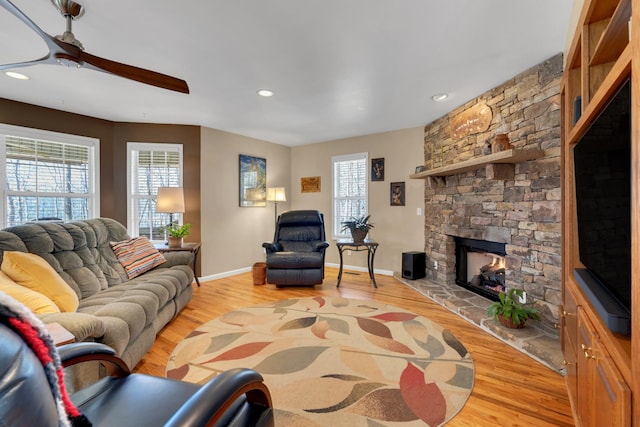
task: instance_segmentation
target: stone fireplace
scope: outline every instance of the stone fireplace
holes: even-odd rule
[[[456,284],[492,300],[497,300],[499,292],[505,292],[505,265],[505,244],[501,243],[454,237],[456,259],[455,263],[456,277]]]
[[[456,241],[486,241],[501,245],[501,250],[482,250],[493,255],[480,255],[473,244],[465,253],[475,259],[470,262],[490,266],[494,256],[500,256],[504,264],[503,277],[493,276],[494,281],[503,281],[506,288],[520,288],[526,291],[528,300],[541,312],[543,323],[551,327],[559,323],[559,308],[561,304],[560,259],[561,208],[560,179],[560,84],[562,73],[562,55],[559,54],[519,75],[429,124],[425,128],[425,165],[427,169],[454,166],[484,156],[483,147],[498,134],[507,134],[513,148],[520,151],[539,150],[540,156],[532,160],[514,160],[505,173],[482,166],[448,174],[425,180],[425,250],[427,261],[427,278],[450,285],[462,280],[457,262]],[[453,125],[466,111],[487,105],[493,114],[487,130],[456,134]],[[464,268],[468,277],[470,268],[467,259]],[[475,271],[465,282],[474,282]]]

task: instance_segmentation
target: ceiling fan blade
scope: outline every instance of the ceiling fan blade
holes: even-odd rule
[[[8,11],[18,18],[28,26],[40,36],[45,42],[48,46],[50,50],[55,49],[55,43],[51,40],[51,36],[46,33],[27,16],[10,1],[8,0],[0,0],[0,6]]]
[[[99,71],[109,73],[146,84],[186,94],[190,93],[186,81],[160,73],[102,58],[80,51],[78,57],[79,60],[84,63],[83,66],[89,68]]]
[[[51,58],[51,54],[47,54],[47,55],[41,58],[34,60],[22,62],[6,64],[0,64],[0,70],[10,69],[17,68],[25,67],[39,64],[48,63],[55,63],[55,60]]]

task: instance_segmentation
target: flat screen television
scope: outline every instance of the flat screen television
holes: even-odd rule
[[[575,269],[574,276],[603,321],[612,332],[630,335],[631,289],[631,83],[628,79],[622,85],[574,148],[574,165],[579,255],[580,260],[585,268]]]

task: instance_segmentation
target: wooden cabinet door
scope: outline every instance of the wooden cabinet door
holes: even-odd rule
[[[593,363],[590,364],[592,355],[595,336],[594,335],[593,327],[581,308],[578,308],[576,355],[577,389],[577,401],[576,410],[580,426],[592,426],[596,427],[595,420],[594,394],[592,386],[593,382]]]
[[[594,370],[592,389],[593,390],[594,422],[590,425],[599,426],[631,427],[631,394],[630,389],[613,363],[602,347],[595,348],[594,358],[590,361],[593,366]]]
[[[613,362],[586,315],[582,309],[578,306],[578,336],[576,364],[577,413],[580,426],[591,427],[609,426],[614,427],[631,427],[631,393],[629,387]]]

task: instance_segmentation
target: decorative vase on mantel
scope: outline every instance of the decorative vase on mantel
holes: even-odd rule
[[[168,236],[168,246],[171,248],[181,248],[183,243],[183,239],[182,237],[178,237]]]
[[[493,139],[491,143],[491,152],[496,153],[512,149],[513,148],[510,142],[507,134],[497,134]]]

